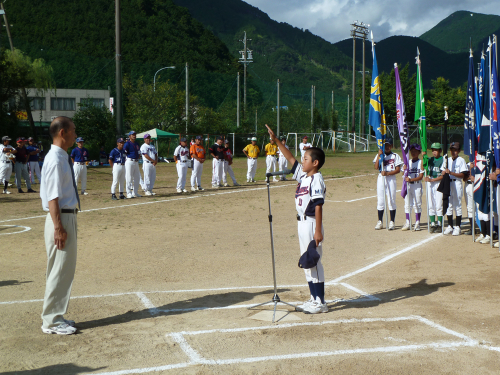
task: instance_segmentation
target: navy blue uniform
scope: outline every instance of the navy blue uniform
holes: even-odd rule
[[[88,150],[85,148],[81,148],[81,149],[77,147],[78,148],[74,148],[71,153],[71,158],[73,158],[75,162],[79,162],[82,163],[87,161],[88,157]]]
[[[126,159],[126,155],[124,149],[120,150],[117,148],[115,148],[110,152],[109,159],[111,159],[113,163],[124,164]]]
[[[35,155],[30,155],[28,159],[29,162],[38,162],[39,158],[38,154],[33,154]],[[27,146],[26,148],[28,153],[34,152],[34,151],[38,150],[38,148],[34,146]]]
[[[129,141],[127,141],[124,145],[123,149],[126,154],[128,158],[135,159],[139,159],[140,153],[140,147],[137,143]]]

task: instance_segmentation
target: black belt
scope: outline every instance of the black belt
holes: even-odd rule
[[[298,221],[306,221],[306,220],[308,217],[312,219],[316,219],[315,218],[314,216],[301,215],[297,214],[296,217]]]
[[[123,166],[126,164],[124,163],[115,163],[115,165],[119,165]]]
[[[192,160],[184,160],[186,161],[178,160],[183,163],[187,163],[191,161]]]
[[[469,180],[465,181],[468,183],[466,184],[473,184],[473,182]]]
[[[137,159],[127,158],[127,160],[131,160],[136,162],[139,160]]]
[[[8,161],[2,161],[2,163],[7,163],[8,164],[12,162]]]
[[[144,160],[145,163],[149,163],[151,164],[153,163],[147,160]]]
[[[78,210],[77,208],[73,209],[61,209],[61,213],[76,214],[77,214]]]
[[[85,165],[85,162],[75,162],[75,164],[80,165]]]
[[[414,184],[421,183],[421,181],[411,181],[413,182],[409,182],[409,184]]]

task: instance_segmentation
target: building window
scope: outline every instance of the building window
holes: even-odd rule
[[[81,98],[80,101],[80,107],[82,108],[86,108],[92,106],[96,107],[101,108],[105,106],[104,101],[104,99],[94,98]]]
[[[46,99],[43,97],[29,97],[29,98],[31,105],[31,109],[34,110],[46,110]]]
[[[76,99],[74,98],[51,98],[51,110],[76,111]]]

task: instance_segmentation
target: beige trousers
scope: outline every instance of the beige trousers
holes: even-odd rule
[[[55,245],[54,236],[54,225],[49,212],[46,218],[44,235],[47,254],[46,286],[42,313],[43,327],[48,328],[64,323],[63,316],[67,311],[76,266],[77,250],[77,215],[73,214],[62,213],[61,218],[62,224],[67,233],[67,240],[64,249],[58,250]]]

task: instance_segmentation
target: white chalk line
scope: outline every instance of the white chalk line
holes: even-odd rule
[[[203,193],[200,195],[196,195],[173,198],[130,204],[121,205],[83,210],[78,213],[82,214],[88,212],[123,208],[137,206],[162,203],[179,201],[183,200],[200,198],[221,195],[242,193],[254,191],[265,190],[267,189],[267,185],[266,187],[253,188],[245,189],[240,189],[228,191],[224,191],[215,193]],[[46,214],[44,215],[20,218],[16,218],[4,220],[1,220],[0,223],[6,222],[45,218]],[[326,179],[325,182],[364,177],[368,176],[372,176],[375,174],[366,174],[368,175],[363,175],[343,177]],[[286,184],[281,184],[278,186],[270,186],[271,189],[295,186],[297,183],[288,183]]]
[[[340,203],[350,203],[363,200],[374,198],[377,198],[377,195],[373,196],[372,196],[355,199],[351,200],[335,201],[329,200],[325,200],[325,202]],[[402,191],[400,190],[396,190],[396,193]]]
[[[31,228],[26,226],[10,225],[0,225],[4,227],[21,228],[25,228],[21,231],[6,233],[0,233],[0,235],[5,235],[18,234],[26,232],[30,230],[31,230]]]
[[[143,304],[149,311],[151,315],[156,315],[160,312],[158,310],[152,302],[147,298],[145,294],[141,292],[137,292],[136,295],[139,297]]]

